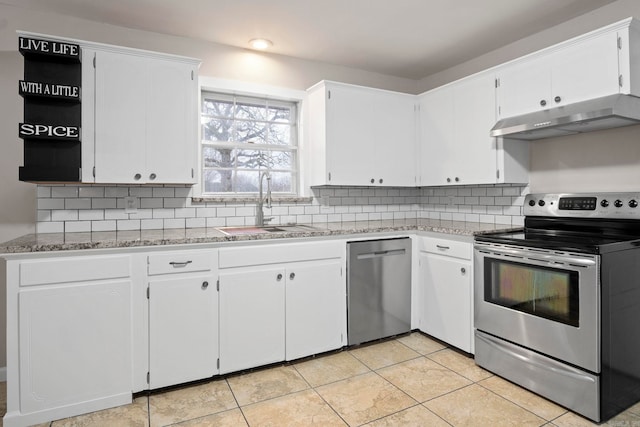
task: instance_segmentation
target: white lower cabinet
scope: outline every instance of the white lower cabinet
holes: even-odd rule
[[[6,262],[7,296],[7,413],[4,419],[4,426],[24,426],[94,411],[131,402],[133,371],[133,338],[131,297],[133,286],[130,256],[112,256],[84,256],[52,257],[34,260],[12,260]]]
[[[220,249],[220,370],[221,374],[286,360],[291,360],[339,348],[346,344],[346,287],[343,272],[345,242],[314,242],[310,243],[280,244],[224,249]]]
[[[149,387],[153,389],[209,377],[217,374],[218,342],[218,297],[215,279],[208,275],[183,278],[158,279],[149,281]]]
[[[261,267],[228,272],[223,270],[220,275],[220,373],[226,373],[285,360],[285,338],[284,269],[279,267]]]
[[[469,353],[473,353],[473,342],[472,338],[473,324],[472,305],[473,289],[471,251],[471,243],[467,242],[438,238],[422,237],[420,242],[419,265],[420,289],[420,330],[460,349]]]
[[[149,388],[154,389],[210,377],[217,375],[218,343],[218,293],[216,289],[217,271],[217,249],[203,251],[195,250],[175,251],[163,253],[150,254],[147,261],[148,269],[149,333]]]
[[[286,321],[286,360],[291,360],[339,348],[346,342],[346,337],[343,331],[345,311],[345,288],[342,276],[342,263],[340,259],[304,263],[288,266],[285,275],[287,280],[285,289]]]

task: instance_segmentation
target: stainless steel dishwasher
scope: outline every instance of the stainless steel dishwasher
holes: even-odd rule
[[[411,311],[411,238],[396,238],[375,240],[347,242],[348,293],[347,297],[348,313],[348,345],[354,345],[410,331]]]

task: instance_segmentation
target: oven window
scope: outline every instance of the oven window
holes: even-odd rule
[[[537,316],[577,327],[579,326],[579,299],[578,272],[569,270],[535,266],[489,258],[485,258],[485,286],[484,293],[485,301]]]

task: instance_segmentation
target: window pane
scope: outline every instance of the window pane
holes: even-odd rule
[[[233,172],[230,170],[212,170],[206,169],[203,173],[205,192],[210,193],[229,192],[233,191],[232,188],[232,176]]]
[[[208,92],[203,92],[201,123],[202,128],[203,186],[205,193],[229,193],[258,194],[260,173],[268,170],[273,178],[271,182],[274,191],[281,193],[290,193],[296,191],[297,175],[297,156],[295,151],[297,126],[297,105],[293,102],[231,95]]]
[[[292,109],[293,108],[289,106],[283,107],[270,106],[268,110],[268,121],[283,123],[291,123],[291,118],[293,114]]]
[[[271,175],[271,188],[272,192],[282,192],[289,193],[293,191],[292,186],[292,174],[289,172],[272,172]]]
[[[253,120],[257,120],[264,121],[266,118],[266,111],[267,113],[266,103],[263,101],[241,101],[240,99],[236,105],[236,112],[235,117],[239,119]]]
[[[203,149],[203,157],[204,167],[209,168],[233,168],[235,161],[235,154],[233,149],[225,148],[221,148],[209,146],[205,146]]]
[[[233,101],[216,100],[208,99],[204,99],[203,104],[203,114],[218,117],[223,117],[232,118],[234,110],[234,105]]]
[[[290,145],[290,138],[291,128],[289,125],[277,124],[272,124],[269,126],[268,141],[266,141],[270,144],[285,145]]]
[[[236,186],[235,191],[239,193],[258,193],[259,189],[258,183],[259,175],[259,171],[236,171]],[[265,179],[264,190],[266,192],[266,181]]]
[[[271,153],[270,160],[270,169],[292,169],[293,161],[292,163],[293,157],[293,153],[284,151],[275,151]]]
[[[226,142],[232,140],[233,126],[233,120],[208,118],[205,117],[201,119],[202,125],[202,139],[208,141],[219,141]]]
[[[240,121],[236,122],[237,130],[237,142],[243,142],[259,144],[265,144],[265,142],[267,131],[267,127],[265,123],[261,122]]]

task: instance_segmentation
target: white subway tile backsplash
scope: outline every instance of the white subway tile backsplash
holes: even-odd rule
[[[51,187],[51,198],[73,198],[78,197],[78,186],[71,186],[69,187]]]
[[[37,197],[38,199],[43,198],[50,198],[51,196],[51,187],[42,186],[38,186],[37,189]]]
[[[36,233],[60,233],[64,232],[64,222],[38,222],[36,225]]]
[[[72,199],[74,198],[70,199],[65,199],[65,209],[91,209],[92,206],[91,199],[87,198],[78,198]]]
[[[82,220],[89,220],[96,221],[103,220],[104,218],[104,210],[81,210],[78,212],[79,218],[77,219]]]
[[[152,209],[157,208],[163,208],[164,206],[163,199],[154,197],[155,198],[142,198],[141,196],[140,201],[140,207],[143,208],[148,208]]]
[[[128,220],[117,220],[116,227],[117,227],[117,231],[136,230],[142,229],[141,228],[141,220],[130,220],[126,219]]]
[[[141,225],[141,229],[145,230],[152,229],[163,229],[164,224],[164,220],[160,219],[143,219],[140,221]]]
[[[105,187],[89,186],[80,186],[78,189],[78,197],[85,198],[100,198],[105,197]]]
[[[116,221],[114,220],[104,220],[100,221],[91,221],[91,231],[93,232],[112,231],[116,231]]]
[[[78,221],[78,210],[70,210],[64,209],[62,210],[56,210],[52,211],[51,216],[52,221]]]
[[[105,189],[105,196],[103,197],[110,198],[121,198],[129,196],[129,188],[125,187],[108,187],[106,188]]]
[[[81,186],[48,185],[38,187],[38,232],[61,232],[65,230],[92,231],[133,230],[139,229],[212,227],[253,225],[255,221],[256,204],[252,202],[212,202],[191,204],[191,188],[187,186]],[[422,218],[478,222],[497,222],[521,226],[523,222],[522,211],[523,195],[528,193],[528,187],[515,185],[481,185],[422,188],[366,188],[356,187],[314,188],[311,202],[276,202],[272,208],[264,208],[265,217],[273,217],[271,224],[336,222]],[[130,214],[124,212],[124,196],[140,197],[138,211]]]
[[[41,210],[46,209],[54,210],[59,209],[64,209],[64,199],[63,199],[40,198],[42,199],[38,199],[37,204],[37,209]]]
[[[75,232],[90,232],[91,230],[91,221],[69,221],[65,222],[65,231],[66,233]]]
[[[91,199],[92,203],[92,209],[115,209],[117,206],[117,199],[113,198],[93,198],[95,199]]]

